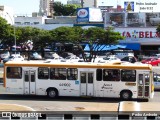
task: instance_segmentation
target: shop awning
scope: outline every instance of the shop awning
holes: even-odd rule
[[[119,45],[125,45],[127,47],[124,49],[136,50],[140,50],[140,45],[141,47],[140,43],[119,43]]]
[[[92,45],[93,49],[93,51],[106,51],[118,49],[125,49],[126,47],[126,45],[98,45],[94,44],[96,45]],[[90,49],[89,44],[86,44],[85,49],[84,47],[84,51],[89,51]]]

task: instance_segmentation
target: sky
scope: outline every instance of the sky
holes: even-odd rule
[[[14,13],[14,15],[31,15],[33,11],[34,12],[39,12],[39,0],[0,0],[0,5],[4,5],[12,8]],[[119,3],[123,8],[124,4],[124,1],[137,1],[141,2],[146,1],[156,1],[158,4],[160,1],[158,0],[98,0],[101,4],[102,6],[107,4],[108,6],[110,5],[116,7],[117,3]],[[59,1],[63,4],[66,4],[67,2],[67,0],[53,0],[55,1]]]
[[[4,5],[12,8],[15,15],[31,15],[33,11],[34,12],[39,12],[39,0],[0,0],[0,5]],[[65,4],[67,0],[54,0],[56,1],[60,1],[64,4]]]

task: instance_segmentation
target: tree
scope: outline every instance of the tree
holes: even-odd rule
[[[104,45],[104,47],[108,45],[115,44],[119,42],[117,41],[123,39],[123,37],[118,32],[114,32],[112,28],[107,28],[109,29],[105,30],[102,28],[98,27],[94,27],[87,29],[83,29],[80,27],[60,27],[55,29],[51,31],[50,31],[52,36],[53,36],[55,41],[58,42],[59,42],[64,45],[66,42],[70,42],[74,44],[74,45],[78,47],[80,53],[81,53],[84,60],[85,61],[92,61],[93,58],[93,61],[96,57],[97,53],[98,52],[102,51],[103,47],[102,49],[101,46]],[[90,53],[90,55],[88,59],[85,55],[85,52],[81,44],[82,42],[88,43],[89,47],[89,48],[88,52]]]
[[[120,40],[124,39],[120,34],[119,32],[114,32],[113,28],[110,27],[106,30],[102,29],[104,28],[96,27],[90,27],[92,28],[88,28],[86,31],[85,29],[84,36],[85,37],[88,44],[89,44],[89,48],[88,53],[89,51],[90,55],[88,59],[88,61],[92,61],[92,60],[94,61],[97,55],[97,53],[102,51],[104,47],[108,46],[106,45],[110,45],[117,44],[118,42],[118,40]]]
[[[70,4],[66,4],[68,5],[64,5],[64,10],[63,15],[66,16],[76,16],[76,12],[77,8],[78,8],[82,7],[80,5]]]
[[[47,45],[51,45],[53,41],[53,39],[51,35],[50,31],[46,30],[39,30],[41,29],[37,30],[39,29],[35,30],[37,29],[33,30],[35,33],[33,37],[33,44],[35,47],[35,49],[39,49],[43,50],[43,47],[44,49]]]
[[[7,25],[7,21],[1,17],[0,18],[0,42],[4,45],[10,44],[12,40],[13,42],[14,39],[14,31],[12,26],[8,24]]]
[[[54,15],[57,16],[62,16],[60,15],[67,16],[72,15],[76,15],[76,11],[78,7],[79,8],[82,6],[78,5],[70,4],[64,5],[60,2],[54,2],[53,7],[54,11]]]

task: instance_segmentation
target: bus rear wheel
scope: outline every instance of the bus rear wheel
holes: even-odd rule
[[[49,89],[47,92],[47,96],[50,98],[56,98],[58,95],[58,91],[55,89]]]
[[[122,91],[120,94],[120,98],[124,100],[130,100],[132,95],[130,91],[124,90],[126,91]]]

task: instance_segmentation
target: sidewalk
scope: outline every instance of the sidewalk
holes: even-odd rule
[[[0,103],[0,111],[35,111],[35,110],[29,107],[16,104],[8,104]]]

